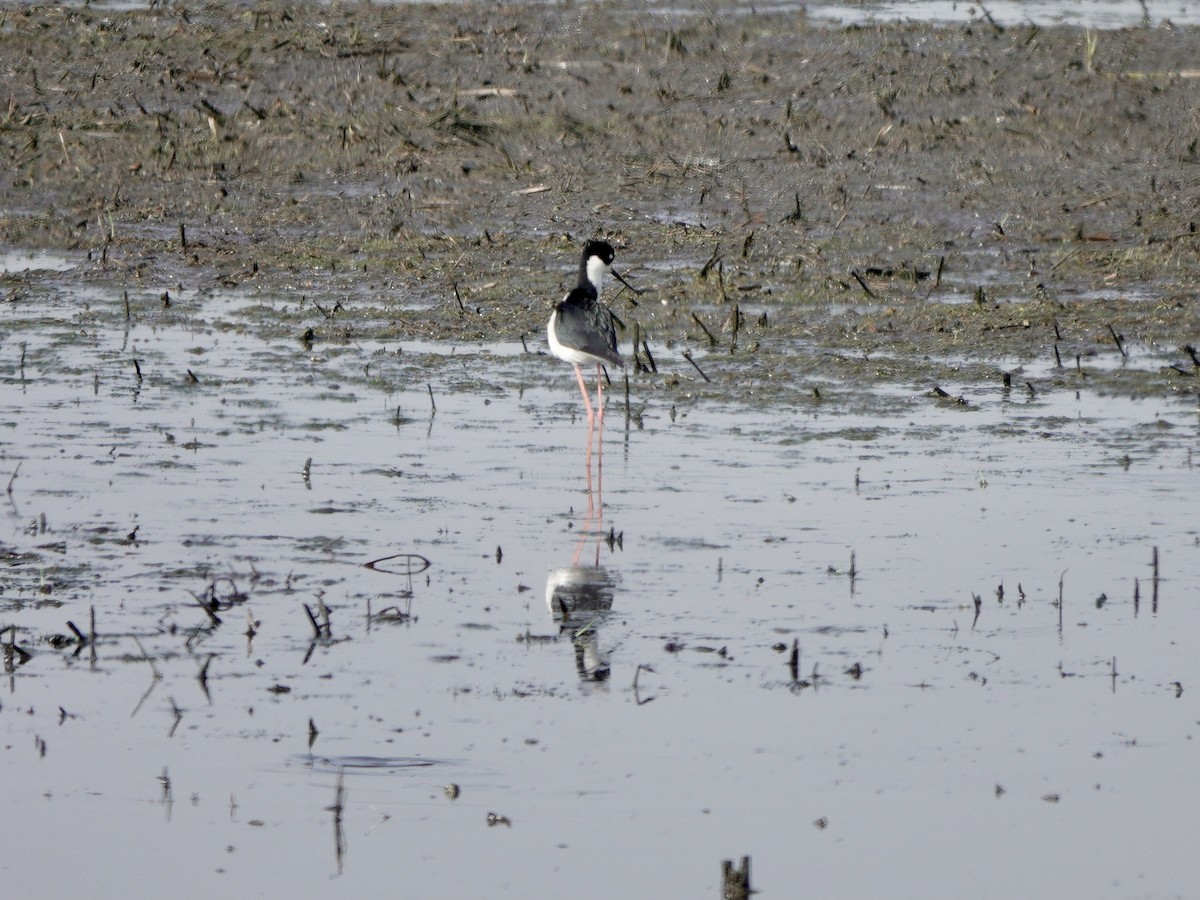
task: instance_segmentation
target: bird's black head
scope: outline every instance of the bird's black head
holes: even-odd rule
[[[610,266],[615,258],[615,252],[612,246],[607,242],[596,240],[589,240],[583,249],[582,256],[585,266],[588,259],[594,257],[599,258],[606,266]]]

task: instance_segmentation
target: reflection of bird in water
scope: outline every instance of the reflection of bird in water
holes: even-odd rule
[[[562,632],[570,632],[575,651],[577,670],[582,678],[597,681],[607,680],[610,670],[607,659],[599,649],[597,631],[599,623],[612,608],[616,579],[602,566],[583,566],[573,565],[552,570],[548,577],[546,589],[547,606]]]
[[[590,480],[590,465],[593,433],[598,425],[602,437],[604,410],[602,379],[602,365],[607,364],[623,367],[624,362],[617,349],[616,329],[613,315],[599,300],[604,280],[609,274],[630,289],[635,290],[611,267],[616,254],[610,244],[592,239],[584,246],[581,256],[578,282],[555,307],[549,320],[547,330],[549,347],[554,355],[573,365],[585,407],[588,423],[587,466]],[[581,368],[583,364],[596,365],[597,403],[594,411]]]

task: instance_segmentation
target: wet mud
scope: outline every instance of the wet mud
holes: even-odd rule
[[[639,372],[644,389],[671,391],[682,378],[698,393],[789,403],[828,383],[981,381],[1028,360],[1061,361],[1063,379],[1093,356],[1140,355],[1140,363],[1093,375],[1109,389],[1143,394],[1194,390],[1195,361],[1182,348],[1198,340],[1194,295],[1200,128],[1194,109],[1197,29],[1160,26],[1100,32],[974,20],[967,25],[879,24],[834,28],[807,21],[802,9],[760,15],[749,8],[677,7],[669,14],[625,6],[412,6],[255,4],[137,10],[17,8],[4,12],[0,33],[7,87],[0,142],[7,166],[0,188],[0,235],[10,246],[84,251],[92,281],[131,290],[240,288],[289,296],[288,308],[238,315],[238,327],[336,345],[353,339],[520,340],[539,348],[549,300],[569,278],[578,241],[599,234],[619,244],[622,268],[649,293],[613,304],[629,332],[674,347],[712,348],[706,383],[688,366],[671,378]],[[36,311],[19,274],[3,285],[10,314]]]

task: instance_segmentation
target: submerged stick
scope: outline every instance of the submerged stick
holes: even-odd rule
[[[691,312],[691,317],[703,331],[709,341],[710,347],[716,347],[718,342],[715,337],[695,312]]]
[[[1154,545],[1152,555],[1152,613],[1157,615],[1160,576],[1159,573],[1159,554],[1158,547]]]
[[[1061,639],[1063,629],[1063,607],[1064,603],[1063,594],[1063,587],[1066,569],[1060,575],[1058,586],[1058,599],[1057,603],[1058,609],[1058,632]]]
[[[162,676],[160,671],[159,671],[136,635],[134,635],[133,639],[138,648],[141,652],[145,660],[150,667],[155,680],[161,680]]]
[[[1128,353],[1124,345],[1121,337],[1115,330],[1112,324],[1110,322],[1107,327],[1123,359],[1128,359]]]
[[[696,370],[701,375],[705,382],[711,383],[711,380],[698,365],[694,360],[689,350],[685,350],[682,355]]]
[[[648,343],[644,337],[642,343],[642,349],[646,356],[650,368],[650,372],[657,375],[657,366],[648,346]]]

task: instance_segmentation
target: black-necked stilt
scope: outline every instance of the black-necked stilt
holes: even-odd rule
[[[610,274],[628,288],[633,289],[611,266],[616,255],[611,245],[603,241],[591,240],[584,246],[581,256],[578,282],[555,307],[548,324],[548,342],[553,355],[573,365],[584,402],[589,425],[589,452],[591,445],[591,431],[597,422],[580,366],[584,364],[595,364],[597,372],[597,412],[601,428],[603,423],[602,366],[607,363],[623,368],[624,362],[618,351],[615,325],[613,315],[599,300],[604,278]]]

